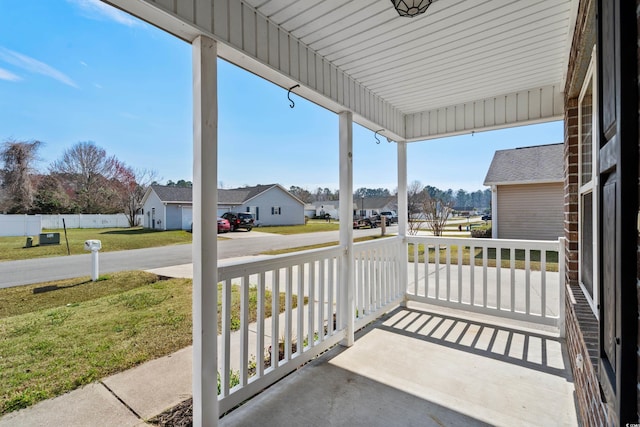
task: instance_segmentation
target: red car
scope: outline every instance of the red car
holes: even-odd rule
[[[217,220],[217,227],[218,233],[224,233],[228,232],[232,229],[228,220],[220,217],[218,217]]]

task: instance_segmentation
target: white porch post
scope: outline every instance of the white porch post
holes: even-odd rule
[[[498,236],[498,195],[497,186],[491,186],[492,207],[491,211],[492,217],[491,225],[492,229],[492,238],[497,240]]]
[[[215,40],[200,35],[192,42],[193,68],[193,112],[194,116],[193,129],[193,235],[192,239],[193,261],[193,364],[192,372],[193,388],[193,426],[216,426],[218,421],[217,376],[217,222],[211,220],[203,221],[203,218],[211,219],[217,217],[217,130],[218,126],[217,91],[217,48]]]
[[[353,163],[352,158],[353,140],[352,136],[353,122],[353,112],[345,111],[339,114],[339,132],[340,186],[339,190],[340,216],[340,244],[344,251],[340,273],[340,296],[341,302],[338,306],[338,325],[346,328],[346,337],[341,344],[345,346],[352,346],[354,342],[354,287],[353,232]]]
[[[407,143],[403,141],[397,143],[397,168],[398,192],[397,196],[398,210],[398,235],[400,252],[398,258],[400,263],[399,276],[401,289],[404,289],[405,298],[402,305],[406,307],[406,291],[408,284],[408,253],[406,236],[407,236],[408,207],[407,188]]]

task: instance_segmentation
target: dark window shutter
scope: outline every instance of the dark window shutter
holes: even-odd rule
[[[612,0],[598,0],[598,47],[599,109],[598,113],[599,131],[600,220],[599,235],[600,239],[599,264],[600,284],[599,379],[607,403],[611,405],[617,425],[623,425],[631,420],[637,420],[637,324],[638,313],[637,288],[637,274],[638,152],[638,113],[637,78],[638,74],[637,29],[635,2]]]

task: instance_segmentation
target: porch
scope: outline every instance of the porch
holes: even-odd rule
[[[222,287],[221,319],[222,333],[218,341],[219,393],[220,425],[394,425],[401,419],[403,425],[577,425],[573,395],[574,389],[563,341],[564,295],[558,279],[564,264],[556,255],[562,241],[546,242],[420,237],[393,237],[354,245],[352,263],[348,262],[341,247],[314,250],[251,263],[239,263],[218,268]],[[241,317],[238,331],[231,332],[231,286],[241,286]],[[351,290],[339,285],[338,275],[350,263],[354,264]],[[249,322],[249,298],[257,298],[255,323]],[[276,290],[284,294],[284,311],[278,316],[280,299]],[[266,291],[271,291],[271,309],[266,309]],[[280,348],[279,360],[272,356],[274,348]],[[255,288],[255,296],[250,297],[250,288]]]
[[[454,310],[438,310],[431,306],[410,303],[408,308],[398,307],[356,334],[355,344],[348,348],[337,346],[220,419],[220,426],[304,425],[443,426],[507,425],[566,426],[577,425],[573,396],[574,388],[562,340],[544,332],[480,318]]]
[[[194,181],[193,194],[194,217],[193,370],[194,425],[214,425],[221,415],[340,343],[349,348],[332,361],[358,353],[354,332],[410,301],[552,326],[561,338],[564,331],[564,242],[558,241],[552,249],[533,243],[499,241],[426,241],[407,236],[408,200],[407,143],[424,140],[563,119],[565,78],[579,2],[575,0],[527,2],[435,2],[423,17],[409,20],[399,17],[388,1],[261,1],[197,0],[185,3],[172,0],[105,0],[191,43],[193,49]],[[203,219],[214,217],[218,199],[218,56],[225,59],[288,90],[337,114],[340,206],[340,245],[332,248],[217,268],[216,226]],[[397,144],[398,237],[354,246],[351,219],[353,203],[353,127],[355,122]],[[230,319],[232,283],[240,284],[242,314],[239,319]],[[547,251],[557,251],[558,272],[547,271]],[[249,323],[249,295],[257,300],[256,323]],[[269,311],[264,298],[269,286],[275,290]],[[220,324],[216,308],[220,281],[222,298]],[[383,332],[376,328],[360,339],[360,343]],[[435,397],[414,392],[431,403],[441,405]],[[486,378],[477,382],[483,391],[493,382]],[[384,354],[377,350],[364,359],[371,361]],[[409,382],[397,389],[413,395]],[[282,346],[282,359],[268,352]],[[217,369],[220,373],[218,401],[215,395]],[[240,328],[232,342],[231,324]],[[468,414],[462,403],[453,410]],[[425,371],[422,384],[435,373]],[[420,357],[420,345],[411,357]],[[271,388],[257,399],[268,398]],[[255,286],[255,296],[249,292],[250,285]],[[283,304],[284,314],[275,315]],[[294,297],[300,310],[294,311]]]

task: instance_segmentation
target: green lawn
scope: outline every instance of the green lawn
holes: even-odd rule
[[[102,252],[125,250],[191,243],[192,239],[192,234],[183,230],[160,231],[137,227],[137,228],[78,229],[66,229],[70,255],[87,253],[84,249],[84,241],[95,239],[102,241]],[[43,233],[54,232],[60,233],[60,245],[38,246],[38,237],[34,236],[33,247],[25,249],[26,237],[0,237],[0,261],[40,258],[45,257],[62,256],[68,254],[64,230],[43,230]],[[295,234],[339,230],[338,222],[328,222],[317,220],[310,220],[306,225],[288,226],[260,227],[254,230],[270,233],[281,234]],[[226,239],[222,235],[219,239]]]
[[[309,245],[292,248],[281,249],[277,250],[273,250],[262,252],[261,255],[277,255],[296,252],[301,251],[321,248],[333,246],[340,244],[337,240],[333,242],[330,242],[321,244]],[[389,235],[381,236],[377,235],[375,236],[369,236],[361,237],[354,239],[354,242],[359,242],[373,240],[382,238],[392,237]]]
[[[159,280],[157,276],[144,272],[122,272],[102,277],[98,282],[91,282],[88,277],[4,289],[0,290],[0,415],[35,404],[39,401],[57,396],[86,384],[145,362],[174,352],[192,343],[192,291],[191,280],[185,279]],[[239,328],[240,295],[239,286],[232,286],[232,304],[231,329]],[[250,287],[249,313],[251,322],[256,320],[256,287]],[[271,312],[271,293],[266,291],[266,314]],[[284,294],[280,294],[280,308],[284,311],[285,303]],[[297,300],[295,296],[292,300],[296,306]]]
[[[67,236],[69,243],[69,254],[78,254],[87,253],[84,249],[84,241],[93,239],[102,240],[102,252],[115,251],[191,243],[191,234],[183,230],[161,231],[139,228],[79,229],[67,229]],[[45,257],[62,256],[68,254],[64,230],[44,230],[43,233],[60,232],[60,245],[38,246],[38,237],[34,237],[34,248],[25,248],[26,237],[0,237],[0,261],[38,258]]]
[[[554,251],[546,251],[546,271],[558,271],[558,253]],[[535,271],[539,271],[541,266],[540,259],[541,255],[541,251],[530,251],[530,268]],[[515,252],[515,268],[520,269],[525,269],[525,250],[516,249]],[[495,267],[497,262],[495,248],[489,248],[487,251],[487,265],[491,267]],[[510,260],[510,251],[507,249],[501,249],[501,267],[505,268],[509,268]],[[481,266],[483,257],[482,248],[475,248],[473,256],[474,265]],[[470,265],[470,247],[463,247],[462,254],[462,265]],[[457,265],[458,261],[458,246],[452,244],[450,257],[452,265]],[[423,263],[425,258],[425,249],[423,244],[418,244],[418,262]],[[439,255],[439,262],[442,264],[446,263],[446,250],[441,247]],[[429,263],[435,263],[435,247],[429,247]],[[409,262],[415,262],[413,245],[409,245]]]
[[[306,224],[302,225],[288,226],[265,226],[254,229],[263,232],[279,234],[285,235],[306,233],[339,230],[339,222],[333,219],[330,223],[323,220],[308,220]]]

